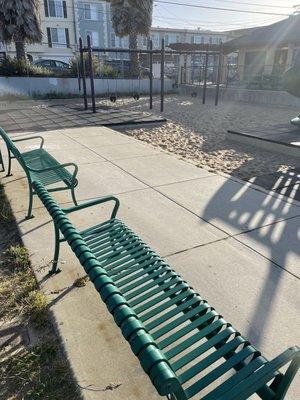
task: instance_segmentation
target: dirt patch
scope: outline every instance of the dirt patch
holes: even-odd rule
[[[0,183],[0,333],[0,398],[4,400],[33,400],[37,399],[50,400],[75,400],[80,398],[77,387],[74,381],[68,364],[63,354],[58,340],[53,332],[46,297],[39,289],[31,267],[28,253],[22,244],[10,206],[5,196],[3,187]]]

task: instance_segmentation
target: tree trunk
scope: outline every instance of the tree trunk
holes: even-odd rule
[[[19,60],[26,59],[25,44],[25,42],[23,41],[17,41],[16,43],[15,41],[16,53],[16,58]]]
[[[130,74],[132,78],[138,78],[140,75],[140,67],[139,54],[135,52],[136,53],[130,53]],[[138,37],[136,32],[132,32],[129,36],[129,48],[131,49],[135,49],[135,51],[138,47]]]

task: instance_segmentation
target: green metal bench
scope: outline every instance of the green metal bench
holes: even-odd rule
[[[70,190],[74,204],[77,205],[74,189],[78,184],[78,180],[76,179],[78,168],[76,164],[72,163],[67,163],[61,164],[43,148],[44,142],[44,137],[38,136],[26,137],[12,140],[4,130],[0,127],[0,133],[6,145],[8,154],[8,167],[7,176],[11,176],[11,159],[16,158],[26,174],[29,187],[29,201],[28,212],[26,217],[27,219],[32,217],[33,197],[35,194],[32,184],[35,180],[39,180],[45,186],[50,186],[49,192],[52,192],[66,190]],[[40,148],[25,152],[20,152],[14,143],[37,139],[40,140]],[[71,167],[73,168],[73,172],[69,172],[66,168]],[[62,184],[57,187],[56,183]]]
[[[205,400],[243,400],[256,393],[264,400],[278,400],[283,399],[299,367],[300,359],[300,349],[296,346],[288,349],[270,362],[203,299],[132,231],[120,220],[116,218],[119,205],[118,199],[112,196],[99,199],[67,209],[61,209],[40,182],[33,182],[35,191],[52,217],[56,234],[56,241],[53,272],[58,272],[57,263],[60,242],[67,241],[96,288],[140,363],[159,394],[173,400],[185,400],[193,398]],[[115,202],[111,219],[80,232],[72,225],[67,214],[109,201]],[[278,370],[288,364],[285,374]]]

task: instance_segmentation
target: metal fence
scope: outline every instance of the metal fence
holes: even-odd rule
[[[245,65],[229,64],[219,66],[218,62],[216,63],[209,63],[206,71],[206,67],[203,64],[193,65],[189,67],[182,67],[179,72],[177,68],[178,79],[180,84],[186,84],[198,86],[203,86],[206,78],[206,86],[213,86],[217,85],[218,79],[218,68],[220,68],[219,72],[220,76],[220,85],[224,87],[233,87],[257,90],[283,90],[284,73],[290,67],[285,65]]]

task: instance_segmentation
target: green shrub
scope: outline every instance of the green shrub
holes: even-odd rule
[[[78,54],[77,56],[71,59],[70,62],[70,74],[73,76],[78,76],[78,70],[80,63],[80,57]],[[99,59],[95,56],[94,55],[92,59],[93,63],[93,67],[94,75],[97,76],[100,74],[100,63]],[[84,57],[83,55],[84,61],[85,73],[87,77],[89,74],[89,65],[88,54],[84,52]]]
[[[6,57],[0,64],[0,76],[26,76],[47,77],[51,77],[55,75],[54,72],[43,67],[32,64],[26,60],[18,60],[14,58]]]
[[[93,69],[94,75],[95,77],[114,78],[118,76],[118,72],[114,70],[115,69],[111,66],[105,63],[101,62],[100,61],[96,56],[93,56],[92,60],[93,64]],[[70,64],[71,67],[69,71],[71,76],[76,77],[78,76],[78,70],[80,63],[80,57],[79,55],[71,59]],[[84,60],[85,75],[89,77],[89,63],[88,54],[86,53],[85,52],[83,56]]]
[[[113,69],[113,67],[107,64],[103,64],[101,67],[101,76],[107,78],[114,78],[118,76],[118,72]]]

